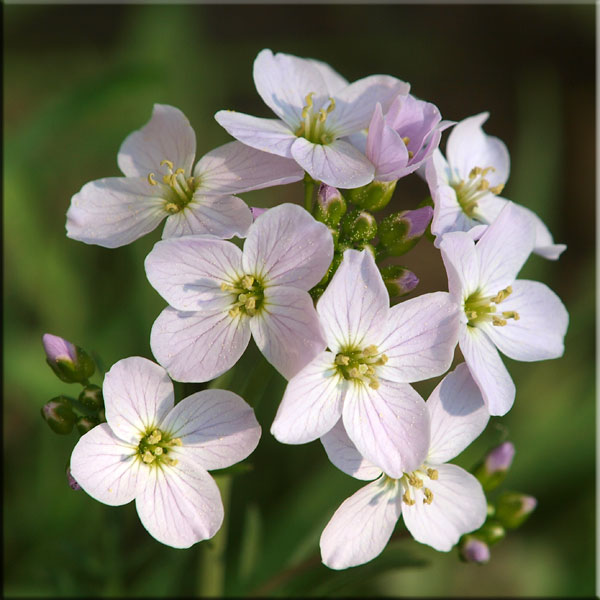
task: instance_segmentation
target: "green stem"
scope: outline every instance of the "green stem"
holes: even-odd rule
[[[312,203],[315,181],[306,172],[304,179],[305,192],[304,197],[304,206],[307,211],[312,214]]]

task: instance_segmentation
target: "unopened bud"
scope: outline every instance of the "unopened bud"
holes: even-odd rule
[[[490,559],[490,553],[489,546],[483,541],[467,534],[461,541],[459,548],[459,555],[463,561],[478,564],[486,564]]]
[[[62,338],[49,334],[44,334],[42,340],[47,359],[48,364],[60,379],[68,383],[83,382],[93,375],[95,368],[94,363],[84,350]]]
[[[421,238],[425,232],[430,222],[433,215],[433,208],[426,206],[415,210],[408,210],[390,215],[383,220],[379,226],[379,236],[381,241],[388,253],[393,256],[400,256],[412,249]]]
[[[99,424],[99,419],[91,416],[82,416],[77,419],[76,426],[78,431],[80,435],[83,435],[92,429]]]
[[[391,199],[395,189],[396,181],[389,182],[373,181],[365,186],[357,188],[349,189],[344,193],[350,202],[363,209],[373,212],[379,211],[387,206]]]
[[[79,402],[84,405],[84,406],[93,410],[97,410],[103,406],[103,400],[102,391],[100,387],[93,384],[89,384],[83,389],[78,398]]]
[[[537,501],[534,497],[516,492],[504,492],[499,498],[496,504],[496,517],[507,529],[515,529],[522,525],[537,506]]]
[[[67,466],[66,473],[68,485],[72,488],[71,489],[76,491],[81,489],[81,487],[72,475],[71,473],[70,466]]]
[[[321,183],[318,190],[317,199],[314,211],[314,215],[317,220],[322,222],[333,228],[337,227],[341,219],[346,212],[347,208],[345,199],[337,188]]]
[[[514,458],[515,450],[513,443],[507,441],[499,445],[489,452],[483,461],[474,470],[474,475],[480,482],[485,491],[488,492],[496,488],[505,478]]]
[[[254,221],[268,210],[268,208],[253,207],[249,207],[252,214],[253,220]]]
[[[390,297],[395,297],[405,295],[414,289],[419,282],[419,278],[411,271],[404,267],[397,265],[390,265],[382,268],[381,271],[382,276]]]
[[[504,538],[507,533],[501,523],[494,519],[488,519],[480,529],[475,534],[489,545],[493,545]]]
[[[341,223],[341,232],[344,238],[355,243],[368,241],[374,238],[377,234],[377,223],[373,215],[366,211],[359,209],[355,209],[344,216]]]
[[[41,415],[55,433],[65,435],[71,433],[77,417],[71,406],[70,401],[66,396],[60,396],[51,400],[44,405],[41,410]]]

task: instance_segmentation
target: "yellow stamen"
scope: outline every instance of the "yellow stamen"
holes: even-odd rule
[[[407,136],[406,136],[402,138],[402,140],[406,146],[407,145],[410,143],[410,138]]]
[[[159,442],[162,438],[162,434],[159,430],[155,430],[148,436],[147,440],[149,444],[155,444]]]
[[[407,505],[411,506],[415,504],[415,502],[410,496],[407,489],[404,494],[403,493],[402,499]]]
[[[147,463],[145,464],[149,464],[151,463],[155,460],[155,456],[148,450],[146,450],[142,458],[143,462]]]
[[[520,319],[520,316],[518,312],[514,311],[506,311],[502,313],[503,316],[507,318],[507,319],[512,318],[516,321]]]
[[[505,326],[507,323],[507,321],[498,317],[493,317],[492,322],[493,325],[496,326]]]
[[[159,446],[155,448],[153,452],[155,456],[159,456],[163,454],[163,448]]]
[[[180,207],[178,207],[175,203],[169,202],[165,204],[165,210],[170,213],[176,213],[180,211]]]
[[[250,289],[253,286],[254,282],[254,277],[250,275],[245,275],[242,279],[241,284],[242,282],[242,286],[246,289]]]
[[[161,167],[162,166],[165,165],[172,171],[174,166],[173,162],[167,159],[165,159],[160,162]]]
[[[436,469],[428,468],[427,471],[427,473],[430,479],[435,480],[439,479],[438,478],[438,472]]]
[[[154,186],[158,184],[158,183],[155,179],[155,174],[153,173],[149,173],[147,178],[149,183]]]
[[[431,504],[433,500],[433,494],[429,488],[424,488],[423,493],[424,491],[425,498],[423,499],[423,503],[426,504]]]

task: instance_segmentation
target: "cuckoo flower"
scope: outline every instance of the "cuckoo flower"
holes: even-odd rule
[[[533,361],[556,358],[562,355],[564,350],[563,340],[568,324],[568,314],[560,299],[545,285],[536,281],[516,280],[517,275],[534,247],[535,231],[533,222],[518,207],[508,202],[494,223],[488,227],[476,244],[468,233],[460,232],[447,233],[443,236],[440,246],[449,281],[450,293],[460,308],[461,320],[459,344],[466,361],[492,415],[504,415],[512,406],[515,395],[515,387],[496,349],[514,360]]]
[[[214,117],[233,137],[252,147],[284,157],[292,158],[314,179],[335,187],[354,188],[367,184],[373,179],[374,167],[365,156],[344,138],[367,127],[378,102],[386,109],[396,96],[408,94],[409,85],[393,77],[385,75],[373,75],[350,84],[325,63],[281,53],[274,54],[266,48],[259,53],[254,63],[254,80],[258,93],[279,119],[259,118],[231,111],[219,111]]]
[[[72,476],[87,493],[98,501],[114,506],[126,504],[135,499],[137,512],[144,527],[160,542],[178,548],[186,548],[199,541],[214,536],[223,521],[223,506],[217,486],[207,471],[225,468],[246,458],[257,447],[261,430],[252,410],[240,397],[230,391],[211,389],[192,394],[174,406],[173,386],[165,370],[149,360],[139,357],[130,357],[117,362],[106,375],[103,386],[107,423],[100,424],[81,437],[72,453],[70,467]]]
[[[294,161],[255,150],[237,142],[225,144],[202,157],[194,167],[196,140],[194,132],[183,112],[171,106],[155,104],[150,122],[126,138],[118,152],[118,164],[125,177],[111,177],[88,183],[73,197],[67,215],[67,235],[73,239],[110,248],[126,245],[156,228],[163,219],[167,219],[162,238],[196,234],[209,234],[221,238],[244,236],[252,221],[250,210],[242,200],[232,194],[298,181],[304,174]]]
[[[479,225],[488,225],[495,220],[508,201],[499,196],[508,178],[510,163],[509,154],[503,142],[497,138],[483,133],[482,126],[490,114],[486,112],[465,119],[456,125],[448,138],[447,149],[447,161],[437,148],[426,166],[426,176],[435,207],[431,230],[437,236],[436,245],[438,247],[444,233],[455,231],[468,231]],[[535,229],[535,243],[534,252],[548,259],[556,260],[567,246],[561,244],[554,244],[552,236],[543,222],[529,209],[516,205],[533,222]]]
[[[484,430],[489,418],[480,393],[464,363],[445,377],[432,393],[426,404],[431,426],[431,437],[421,456],[419,466],[398,476],[391,477],[364,458],[351,441],[340,421],[322,440],[330,460],[343,471],[360,480],[374,480],[343,502],[331,519],[321,535],[320,544],[323,563],[332,569],[342,569],[368,562],[381,553],[389,540],[401,514],[407,528],[415,540],[431,546],[439,551],[449,551],[463,534],[478,529],[485,521],[487,509],[486,499],[481,486],[475,477],[456,465],[445,464],[460,453]]]
[[[243,354],[251,335],[267,359],[287,378],[295,374],[326,346],[318,318],[308,291],[321,280],[329,267],[333,256],[333,241],[328,228],[299,206],[282,204],[263,213],[249,229],[243,252],[231,242],[190,236],[158,242],[145,261],[148,280],[170,305],[157,318],[151,331],[151,345],[154,355],[175,380],[200,382],[212,379],[232,367]]]
[[[349,436],[363,455],[391,475],[397,477],[419,465],[428,440],[429,424],[424,401],[408,383],[440,375],[450,366],[456,344],[459,324],[457,311],[448,294],[441,292],[423,295],[390,308],[388,292],[371,254],[367,251],[346,250],[341,264],[316,306],[329,348],[317,356],[289,382],[271,429],[274,436],[281,442],[295,444],[306,443],[322,436],[332,429],[341,416]]]

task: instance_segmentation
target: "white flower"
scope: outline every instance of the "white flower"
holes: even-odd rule
[[[480,235],[485,228],[480,226],[493,223],[508,201],[499,196],[508,178],[510,163],[509,153],[502,141],[483,132],[482,126],[490,114],[486,112],[465,119],[456,125],[449,136],[447,146],[447,160],[437,148],[426,167],[426,176],[435,206],[431,229],[432,233],[437,236],[436,243],[438,247],[444,233],[455,231],[468,231],[480,225],[475,235]],[[536,236],[534,252],[548,259],[556,260],[567,246],[563,244],[554,244],[552,236],[545,225],[534,212],[522,206],[516,205],[534,223]]]
[[[373,75],[350,84],[325,63],[281,53],[274,54],[266,48],[260,52],[254,62],[254,80],[258,93],[279,118],[275,119],[259,118],[232,111],[219,111],[214,117],[233,137],[252,147],[284,157],[292,158],[314,179],[339,188],[355,188],[369,183],[373,178],[374,166],[365,156],[344,138],[367,127],[378,101],[385,111],[396,96],[408,94],[410,85],[388,75]]]
[[[455,457],[483,431],[489,418],[480,393],[464,363],[445,377],[432,393],[426,405],[431,425],[431,440],[428,447],[422,455],[419,467],[396,478],[389,477],[361,455],[348,437],[341,422],[321,440],[331,461],[340,469],[358,479],[374,481],[362,488],[341,504],[322,533],[320,543],[323,563],[332,569],[342,569],[367,562],[381,553],[389,540],[401,514],[407,528],[415,539],[440,551],[449,551],[463,534],[479,529],[486,519],[487,503],[481,486],[475,477],[456,465],[445,463]]]
[[[137,512],[144,527],[160,542],[178,548],[186,548],[199,541],[214,536],[223,521],[223,507],[218,488],[207,470],[226,468],[246,458],[257,446],[261,431],[252,409],[237,395],[229,391],[212,389],[193,394],[174,406],[173,386],[164,369],[149,360],[139,357],[131,357],[117,362],[106,375],[103,386],[107,422],[94,427],[79,440],[72,453],[70,466],[72,476],[87,493],[100,502],[114,506],[126,504],[135,499]]]
[[[388,293],[372,256],[368,251],[346,250],[341,264],[317,305],[329,350],[322,352],[289,382],[271,429],[274,436],[281,442],[295,444],[305,443],[320,437],[332,429],[341,416],[349,436],[363,455],[391,475],[399,477],[405,471],[417,467],[428,442],[429,424],[424,401],[408,383],[430,378],[446,371],[451,364],[458,333],[458,313],[448,294],[441,292],[423,295],[390,308]]]
[[[113,248],[125,245],[152,231],[167,216],[163,238],[194,234],[208,234],[223,238],[244,236],[252,221],[250,210],[242,200],[232,194],[299,181],[304,174],[295,162],[250,148],[237,142],[226,144],[204,155],[192,170],[196,149],[195,134],[184,114],[172,106],[155,104],[150,122],[126,138],[118,152],[118,165],[126,177],[112,177],[89,182],[73,197],[67,215],[67,236],[83,242]]]
[[[283,203],[261,215],[249,229],[243,252],[231,242],[190,236],[158,242],[145,260],[146,272],[150,282],[171,306],[165,309],[154,323],[151,334],[152,352],[174,379],[181,381],[207,381],[226,371],[236,363],[247,347],[251,334],[267,359],[287,378],[291,377],[325,347],[319,321],[308,291],[320,281],[329,267],[334,252],[331,232],[301,207]]]
[[[560,357],[564,351],[564,337],[568,323],[568,314],[560,299],[545,285],[536,281],[516,280],[517,275],[534,247],[535,229],[532,221],[518,208],[509,202],[475,245],[468,233],[460,232],[447,233],[443,236],[440,246],[449,281],[449,291],[461,312],[461,324],[459,342],[462,353],[492,415],[504,415],[512,406],[515,395],[515,386],[496,349],[513,359],[528,362]]]

